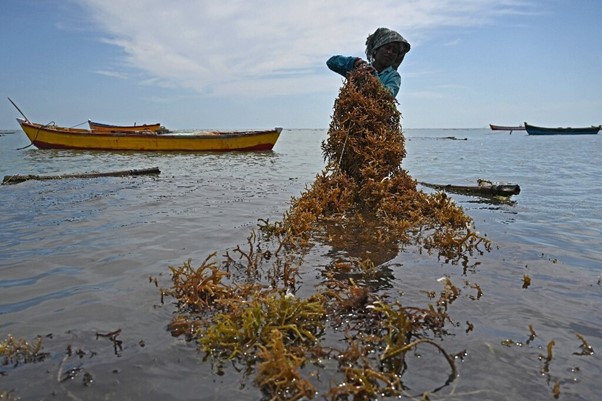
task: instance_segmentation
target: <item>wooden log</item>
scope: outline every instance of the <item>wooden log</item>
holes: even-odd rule
[[[15,184],[30,180],[51,180],[71,178],[86,178],[109,177],[134,176],[160,174],[160,171],[158,167],[151,167],[153,168],[126,170],[101,173],[85,173],[77,174],[55,175],[48,176],[30,175],[15,175],[5,176],[1,185]]]
[[[486,180],[480,180],[479,178],[477,186],[466,186],[433,184],[424,182],[419,182],[420,185],[448,192],[470,195],[489,196],[504,196],[508,197],[514,195],[520,194],[520,186],[515,184],[501,183],[496,183]]]

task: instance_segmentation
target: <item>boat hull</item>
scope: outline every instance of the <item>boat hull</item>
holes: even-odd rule
[[[601,127],[599,126],[595,126],[579,128],[563,127],[554,128],[550,128],[534,126],[529,124],[525,123],[525,128],[529,136],[530,135],[593,135],[598,134]]]
[[[489,124],[491,130],[506,131],[512,131],[525,130],[525,127],[523,126],[505,126]]]
[[[160,123],[153,124],[131,125],[124,126],[122,125],[115,125],[105,124],[88,120],[88,124],[90,128],[90,130],[98,132],[127,132],[148,131],[155,132],[160,131],[161,127]]]
[[[110,133],[101,133],[84,129],[68,128],[53,126],[46,126],[19,119],[17,119],[25,133],[33,144],[40,149],[68,149],[118,151],[171,151],[188,152],[211,151],[263,151],[272,150],[283,128],[276,128],[272,130],[255,131],[208,132],[184,134],[158,134],[145,131]]]

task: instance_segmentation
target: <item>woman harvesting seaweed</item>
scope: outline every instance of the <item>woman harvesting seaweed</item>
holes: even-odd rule
[[[427,307],[402,305],[396,293],[374,285],[382,268],[369,259],[342,255],[321,268],[319,283],[302,283],[303,278],[316,267],[304,265],[305,250],[313,244],[331,245],[345,237],[371,244],[373,248],[410,243],[453,259],[466,258],[479,244],[488,242],[471,231],[472,220],[443,193],[428,195],[416,189],[416,181],[400,166],[406,154],[395,98],[367,68],[351,71],[336,101],[327,139],[322,144],[326,167],[299,197],[293,199],[282,220],[273,224],[265,221],[248,237],[248,247],[237,246],[220,264],[213,260],[215,252],[196,270],[188,263],[180,268],[172,268],[173,287],[161,293],[176,298],[178,310],[169,327],[174,335],[186,334],[200,344],[201,349],[219,365],[233,359],[247,374],[255,372],[254,383],[268,399],[296,400],[323,397],[330,399],[377,399],[381,396],[401,396],[405,391],[402,377],[407,369],[406,358],[418,347],[433,347],[447,362],[444,369],[450,371],[445,386],[457,376],[455,361],[435,338],[447,335],[448,307],[461,292],[448,278],[438,300],[430,300]]]
[[[327,61],[327,65],[332,71],[336,72],[345,77],[352,71],[359,68],[365,69],[377,76],[381,83],[390,91],[393,96],[397,96],[401,83],[401,79],[400,75],[397,71],[405,56],[410,50],[411,46],[400,34],[387,28],[378,28],[373,34],[369,35],[366,41],[366,49],[365,51],[368,62],[358,57],[351,57],[339,55],[333,56]]]

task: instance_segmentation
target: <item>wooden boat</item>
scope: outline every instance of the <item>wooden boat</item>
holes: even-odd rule
[[[88,124],[90,128],[90,130],[98,132],[123,132],[142,131],[146,131],[157,132],[162,129],[160,123],[153,124],[131,125],[114,125],[101,123],[88,120]]]
[[[187,133],[179,133],[159,134],[147,131],[119,132],[97,132],[85,129],[60,127],[55,125],[44,125],[17,118],[21,127],[32,143],[40,149],[74,149],[116,151],[180,151],[184,152],[197,151],[266,151],[272,149],[280,135],[282,128],[258,131],[202,131]]]
[[[530,135],[576,135],[597,134],[601,127],[600,125],[587,127],[575,128],[567,127],[549,128],[530,125],[525,122],[525,128],[529,136]]]
[[[525,130],[525,127],[521,125],[522,126],[506,126],[490,124],[489,125],[491,129],[491,130],[500,131],[512,131]]]

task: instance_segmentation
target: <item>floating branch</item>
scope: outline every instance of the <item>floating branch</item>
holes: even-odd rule
[[[520,186],[516,184],[500,183],[492,183],[491,181],[483,180],[478,180],[478,186],[466,186],[433,184],[424,182],[419,182],[419,184],[431,188],[448,192],[471,195],[492,196],[507,196],[518,195],[520,192]]]
[[[30,175],[17,175],[5,176],[1,185],[15,184],[30,180],[53,180],[71,178],[86,178],[109,177],[135,176],[142,175],[147,175],[160,174],[160,171],[158,167],[151,167],[153,168],[126,170],[101,173],[83,173],[77,174],[55,175],[48,176]]]

